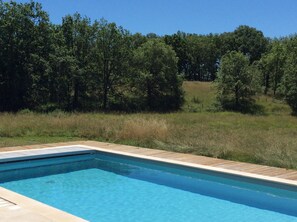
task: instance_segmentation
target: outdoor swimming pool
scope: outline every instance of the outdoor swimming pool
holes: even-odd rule
[[[15,160],[9,163],[2,161],[0,165],[0,186],[9,189],[92,222],[107,221],[197,221],[205,222],[218,221],[226,222],[239,221],[265,221],[284,222],[297,221],[297,187],[261,181],[188,167],[168,164],[149,160],[145,160],[102,152],[95,152],[64,156],[29,160]]]

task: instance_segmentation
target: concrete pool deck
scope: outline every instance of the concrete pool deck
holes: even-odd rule
[[[176,153],[168,151],[135,147],[131,146],[121,145],[91,141],[76,141],[78,142],[57,143],[37,145],[23,146],[0,148],[0,158],[15,158],[16,156],[23,157],[42,154],[51,154],[57,152],[83,152],[90,149],[130,156],[153,160],[161,161],[171,163],[210,170],[254,178],[271,181],[297,186],[297,171],[279,168],[239,162],[219,159],[188,154]],[[0,222],[50,222],[85,222],[85,220],[79,218],[57,209],[0,187]],[[80,149],[79,145],[86,146]],[[71,146],[68,150],[66,146]]]

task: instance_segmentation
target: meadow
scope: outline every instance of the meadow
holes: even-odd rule
[[[93,140],[167,150],[233,160],[297,169],[297,118],[290,115],[291,110],[286,104],[269,96],[262,96],[256,97],[257,103],[263,107],[263,113],[256,115],[251,115],[232,112],[215,112],[213,106],[215,99],[215,89],[213,83],[193,82],[184,82],[186,100],[182,110],[174,113],[140,113],[134,114],[112,113],[66,113],[59,111],[47,114],[39,114],[24,110],[16,114],[10,113],[0,113],[0,147],[80,140]]]

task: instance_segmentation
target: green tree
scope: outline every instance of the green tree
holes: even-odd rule
[[[288,62],[283,82],[283,92],[285,96],[285,99],[288,104],[292,109],[294,115],[296,115],[297,113],[297,74],[296,69],[297,67],[296,60],[294,61],[295,60],[291,57],[288,61]]]
[[[218,67],[218,62],[220,58],[220,47],[221,43],[219,35],[205,35],[187,34],[182,32],[178,32],[172,35],[166,35],[164,38],[165,43],[173,48],[177,55],[178,59],[178,72],[183,75],[185,79],[193,81],[212,81],[216,78],[216,74]]]
[[[72,73],[64,74],[68,75],[67,81],[69,90],[68,93],[69,103],[67,107],[69,110],[82,109],[82,105],[83,101],[87,95],[86,88],[87,90],[87,82],[88,72],[87,68],[89,64],[90,54],[91,49],[94,47],[95,43],[94,39],[96,34],[92,28],[91,23],[89,18],[82,18],[80,14],[77,13],[72,16],[67,16],[63,18],[61,29],[65,46],[64,51],[66,50],[66,54],[68,58],[64,62],[68,61],[68,65]],[[63,70],[65,67],[62,67]]]
[[[135,76],[133,77],[134,81],[134,93],[142,101],[144,97],[144,108],[153,111],[166,111],[179,109],[182,104],[183,100],[182,82],[178,76],[177,67],[177,58],[173,49],[162,41],[157,39],[151,39],[140,47],[134,51],[134,56]]]
[[[140,33],[136,33],[132,35],[131,36],[131,44],[134,50],[135,49],[139,47],[147,41],[147,37],[143,35]]]
[[[267,93],[270,87],[271,88],[273,92],[274,97],[275,96],[282,79],[284,74],[285,63],[286,59],[286,55],[284,46],[281,42],[277,41],[276,41],[272,43],[272,47],[270,51],[261,57],[260,64],[259,64],[261,68],[263,76],[264,94],[268,94]]]
[[[251,64],[255,61],[260,59],[262,54],[266,52],[267,51],[268,41],[264,36],[262,32],[254,28],[247,26],[239,26],[233,33],[234,43],[232,44],[235,48],[231,49],[234,50],[239,51],[243,53],[244,55],[248,56],[250,60],[250,64]]]
[[[257,89],[257,80],[258,72],[254,66],[249,66],[249,60],[246,56],[239,52],[232,51],[223,56],[221,61],[220,68],[218,72],[217,86],[218,88],[218,100],[222,107],[227,110],[232,110],[244,112],[248,112],[252,106],[254,101],[252,97],[255,93]]]
[[[219,57],[219,53],[217,44],[216,40],[216,36],[210,34],[205,36],[195,35],[190,35],[187,37],[188,43],[188,51],[190,63],[189,66],[189,80],[202,81],[213,81],[215,78],[218,66]]]
[[[130,33],[126,30],[121,27],[117,27],[115,23],[109,23],[105,20],[101,20],[100,22],[96,22],[95,25],[97,28],[95,46],[92,51],[92,60],[93,72],[96,76],[99,90],[97,90],[98,94],[98,97],[101,102],[100,107],[104,110],[110,109],[110,100],[112,97],[116,99],[121,87],[121,85],[124,85],[128,74],[130,60],[132,51]]]
[[[186,38],[186,34],[181,32],[177,32],[176,34],[170,35],[165,35],[164,40],[166,44],[171,46],[176,53],[176,54],[178,58],[178,72],[183,75],[187,77],[188,75],[189,69],[188,71],[190,59],[188,54],[189,52],[188,47],[188,43]]]
[[[238,51],[238,50],[235,44],[235,40],[234,33],[232,32],[226,32],[219,35],[219,44],[218,48],[221,56],[226,54],[227,53],[231,51]]]
[[[288,41],[287,48],[287,56],[288,56],[285,67],[284,72],[284,76],[283,81],[282,81],[280,90],[289,106],[291,107],[294,115],[297,115],[297,37],[294,37]]]
[[[39,3],[32,2],[23,4],[14,2],[4,3],[0,0],[0,89],[0,111],[16,111],[23,108],[31,108],[48,101],[49,96],[48,87],[48,73],[50,69],[48,61],[49,55],[51,48],[50,28],[48,15],[42,9]]]
[[[55,31],[53,35],[53,39],[55,43],[54,52],[50,57],[51,70],[50,77],[50,82],[49,86],[50,94],[50,102],[55,108],[55,106],[60,109],[71,111],[73,107],[73,83],[72,79],[73,77],[73,73],[77,72],[78,68],[77,65],[77,61],[70,51],[66,45],[63,33],[60,26],[56,26]]]

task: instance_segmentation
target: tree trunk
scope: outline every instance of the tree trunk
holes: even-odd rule
[[[104,83],[103,88],[103,109],[106,110],[107,110],[108,102],[109,83],[109,75],[110,77],[109,73],[108,62],[109,64],[108,60],[105,60],[104,63],[104,72],[103,76],[104,74],[103,85]]]
[[[238,109],[239,105],[239,91],[238,93],[239,89],[237,85],[235,87],[235,107],[236,105],[235,109]]]
[[[73,98],[72,109],[74,110],[78,108],[78,101],[79,87],[76,79],[74,82],[74,94]]]
[[[151,84],[149,80],[147,80],[147,105],[150,110],[152,107],[152,95]]]
[[[103,103],[103,109],[106,110],[107,110],[108,95],[108,88],[106,83],[104,83],[104,88]]]
[[[265,77],[265,85],[264,94],[267,95],[269,87],[269,75],[266,74]]]

